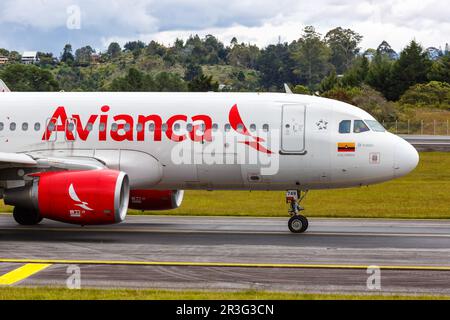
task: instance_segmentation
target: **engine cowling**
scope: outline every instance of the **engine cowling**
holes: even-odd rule
[[[130,193],[129,209],[146,210],[167,210],[174,209],[178,208],[181,204],[183,200],[184,194],[184,190],[131,190]]]
[[[82,225],[95,225],[119,223],[125,219],[127,213],[129,198],[129,185],[128,176],[123,172],[105,169],[106,170],[74,171],[46,172],[34,175],[32,184],[22,188],[8,190],[5,194],[5,203],[12,205],[38,210],[41,217],[63,222]]]

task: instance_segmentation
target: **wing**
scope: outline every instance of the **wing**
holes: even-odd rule
[[[10,153],[0,152],[0,164],[2,165],[6,164],[7,165],[37,165],[37,162],[30,156],[26,154],[20,153]]]
[[[96,158],[82,157],[34,157],[31,155],[24,153],[10,153],[0,152],[0,198],[1,196],[1,190],[23,186],[29,176],[35,173],[49,171],[74,170],[89,170],[102,169],[106,168],[106,164]]]

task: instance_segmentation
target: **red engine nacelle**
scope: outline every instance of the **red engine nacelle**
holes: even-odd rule
[[[128,176],[123,172],[104,169],[106,170],[72,171],[46,172],[33,175],[35,179],[32,184],[24,188],[9,191],[5,196],[5,201],[12,205],[38,210],[41,217],[68,223],[83,225],[91,225],[110,224],[122,222],[126,217],[129,199],[129,185]]]
[[[165,210],[174,209],[178,208],[181,204],[183,199],[184,194],[184,190],[132,190],[130,193],[129,209],[146,210]]]

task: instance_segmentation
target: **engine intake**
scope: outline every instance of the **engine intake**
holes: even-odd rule
[[[46,172],[33,175],[34,179],[31,184],[21,188],[10,189],[5,192],[4,199],[6,204],[32,210],[37,210],[41,217],[63,222],[82,225],[97,225],[118,223],[124,221],[127,213],[129,198],[129,180],[126,173],[114,170],[103,169],[101,170]]]

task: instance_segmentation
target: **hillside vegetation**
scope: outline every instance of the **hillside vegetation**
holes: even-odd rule
[[[316,32],[313,26],[306,26],[297,40],[288,43],[280,43],[261,48],[251,44],[241,43],[235,38],[228,44],[224,44],[211,34],[202,39],[196,35],[184,40],[178,39],[169,47],[156,42],[129,41],[122,48],[118,43],[112,42],[105,52],[96,53],[89,45],[75,50],[69,44],[65,45],[60,54],[38,52],[39,61],[33,65],[22,65],[19,52],[0,48],[0,55],[10,60],[0,67],[0,76],[13,91],[251,91],[283,91],[283,83],[288,83],[295,93],[319,95],[351,103],[371,112],[379,121],[391,122],[396,120],[417,119],[417,110],[439,113],[438,117],[447,120],[450,109],[450,53],[432,48],[425,49],[413,39],[398,55],[385,40],[375,49],[362,50],[359,46],[363,36],[350,29],[335,28],[323,35]]]

